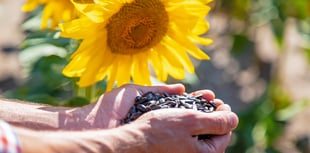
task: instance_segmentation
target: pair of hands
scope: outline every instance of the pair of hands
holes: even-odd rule
[[[209,90],[202,90],[191,93],[194,94],[203,94],[203,98],[210,101],[214,101],[218,107],[213,113],[205,113],[193,110],[177,109],[167,109],[157,110],[146,113],[135,121],[127,125],[120,126],[120,120],[124,118],[133,104],[136,96],[140,96],[149,91],[173,94],[183,94],[185,90],[184,86],[180,84],[174,85],[152,86],[149,87],[133,85],[125,85],[119,88],[106,93],[100,97],[96,103],[84,107],[74,111],[82,112],[84,120],[89,124],[91,128],[104,129],[117,129],[120,133],[127,131],[123,136],[127,138],[126,142],[133,150],[133,152],[179,152],[200,152],[217,153],[224,152],[230,141],[231,135],[231,131],[238,125],[238,119],[236,115],[232,113],[229,106],[225,104],[220,100],[215,98],[215,96],[213,92]],[[213,135],[210,139],[200,140],[196,137],[192,137],[199,134],[209,134]],[[141,148],[148,148],[149,150],[142,151]],[[129,137],[133,137],[131,142]],[[131,135],[125,135],[129,133]]]

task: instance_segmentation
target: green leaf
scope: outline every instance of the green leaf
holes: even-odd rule
[[[233,36],[233,45],[231,50],[233,55],[237,56],[242,54],[248,51],[253,49],[254,45],[254,43],[250,40],[249,39],[246,35],[240,35],[238,34]]]
[[[287,121],[297,114],[305,109],[309,106],[310,102],[310,101],[304,100],[306,101],[295,102],[288,107],[277,112],[277,118],[282,121]]]
[[[12,98],[17,98],[23,100],[29,100],[37,102],[53,104],[54,105],[61,105],[65,100],[70,99],[73,95],[74,86],[72,80],[66,77],[61,73],[64,66],[66,65],[67,61],[63,58],[59,56],[55,55],[51,55],[49,56],[44,56],[39,59],[32,66],[30,70],[28,80],[18,88],[14,90],[7,93],[7,97],[8,96]]]
[[[75,97],[69,100],[64,104],[63,105],[63,106],[72,107],[78,107],[86,105],[90,103],[89,100],[84,97]]]
[[[305,49],[305,52],[308,63],[310,64],[310,48],[306,48],[308,49]]]

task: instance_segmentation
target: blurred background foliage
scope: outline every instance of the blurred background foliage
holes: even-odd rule
[[[246,54],[250,51],[255,51],[255,58],[257,67],[262,67],[262,64],[268,64],[270,68],[267,76],[261,75],[266,83],[266,87],[264,93],[259,97],[251,102],[251,105],[243,111],[238,112],[240,119],[240,123],[235,133],[234,141],[227,152],[241,152],[260,153],[264,152],[268,153],[283,152],[310,152],[308,139],[298,140],[298,137],[292,144],[294,148],[293,150],[282,148],[284,143],[279,140],[284,133],[286,124],[298,113],[307,107],[309,100],[307,97],[295,98],[287,87],[284,82],[279,64],[280,58],[291,58],[284,55],[288,52],[287,46],[288,41],[294,39],[299,39],[298,50],[294,50],[295,54],[300,50],[309,64],[310,44],[310,0],[237,0],[231,1],[221,0],[217,0],[213,10],[213,14],[224,14],[228,19],[228,25],[222,33],[230,36],[232,43],[230,51],[233,58],[237,58],[241,64],[242,62],[239,57]],[[254,37],[259,34],[258,28],[267,25],[274,37],[270,43],[275,45],[277,49],[278,57],[272,61],[267,61],[258,55],[259,45],[258,41]],[[287,36],[294,38],[290,39],[286,39],[285,35],[288,25],[292,19],[296,26],[297,36]],[[260,74],[264,74],[266,69],[260,69]],[[270,35],[266,35],[266,37],[261,37],[257,39],[264,39]],[[299,66],[295,64],[295,69]],[[305,71],[309,72],[309,68]],[[300,145],[301,142],[305,145]]]
[[[283,58],[289,58],[286,52],[290,51],[287,44],[289,40],[294,40],[296,36],[287,40],[285,35],[288,24],[293,21],[296,28],[298,39],[298,47],[309,67],[310,59],[310,0],[305,0],[216,0],[212,5],[212,10],[207,18],[210,22],[211,28],[206,36],[214,39],[214,45],[204,48],[211,56],[211,61],[197,62],[197,67],[196,75],[190,75],[182,82],[187,86],[188,92],[204,88],[209,88],[215,91],[216,95],[232,106],[240,118],[240,123],[233,135],[232,142],[226,153],[264,153],[291,152],[291,150],[285,150],[279,141],[283,137],[287,123],[297,114],[308,108],[309,96],[296,98],[285,83],[281,67]],[[79,41],[60,38],[58,31],[43,31],[39,29],[42,7],[28,14],[21,26],[25,34],[25,38],[20,47],[20,61],[23,68],[23,81],[15,88],[2,93],[6,97],[60,106],[81,106],[89,103],[105,91],[105,80],[91,87],[80,89],[75,86],[75,79],[65,78],[61,73],[62,68],[68,63],[68,56],[79,46]],[[297,139],[292,142],[296,152],[310,152],[308,139]],[[261,47],[261,41],[271,36],[267,49],[274,52],[262,57],[260,51],[266,49]],[[241,74],[247,74],[251,76],[255,76],[251,83],[240,83],[244,81]],[[261,27],[266,27],[271,33],[261,33]],[[181,82],[170,78],[167,83]],[[251,90],[257,95],[250,97]],[[220,54],[223,50],[227,49],[228,53]],[[275,54],[277,58],[269,58]],[[237,68],[231,67],[237,63]],[[252,85],[259,82],[259,86]]]

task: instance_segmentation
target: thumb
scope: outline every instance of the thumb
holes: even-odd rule
[[[181,84],[173,84],[169,85],[165,85],[149,86],[139,86],[138,89],[142,94],[148,92],[157,92],[161,93],[176,94],[183,94],[185,91],[185,87]]]
[[[238,118],[236,114],[232,112],[228,111],[216,111],[211,113],[207,113],[201,112],[194,110],[174,108],[170,109],[153,110],[141,116],[138,120],[148,120],[152,119],[151,123],[154,128],[157,123],[161,128],[163,125],[172,129],[182,129],[182,131],[186,131],[192,135],[208,134],[217,135],[222,135],[228,133],[237,127],[238,123]]]
[[[214,111],[216,112],[208,113],[203,113],[199,112],[196,117],[197,121],[195,124],[194,122],[192,127],[191,125],[191,130],[194,135],[204,134],[208,134],[219,135],[225,134],[233,130],[237,127],[239,121],[238,120],[238,116],[234,113],[230,111]]]

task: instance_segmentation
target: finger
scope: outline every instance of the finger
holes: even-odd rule
[[[229,144],[231,139],[231,132],[228,133],[224,135],[222,135],[212,136],[211,138],[203,140],[199,140],[196,142],[198,147],[201,152],[225,152],[225,150]]]
[[[190,93],[193,95],[197,95],[202,94],[202,97],[208,101],[213,101],[215,97],[215,95],[213,91],[209,90],[200,90]]]
[[[197,121],[192,123],[191,129],[192,135],[209,134],[215,135],[219,135],[227,133],[231,131],[237,127],[238,123],[238,118],[236,114],[232,112],[228,111],[214,111],[216,112],[208,113],[196,112],[200,114],[196,116]]]
[[[214,99],[213,102],[218,106],[223,105],[225,103],[220,99]]]
[[[225,104],[218,106],[216,109],[216,111],[231,111],[231,107],[227,104]]]
[[[223,102],[221,99],[214,99],[214,102],[216,105],[217,106],[216,111],[231,111],[231,107]]]
[[[183,94],[185,90],[185,89],[184,85],[180,84],[174,84],[170,85],[165,85],[149,86],[139,86],[137,89],[141,91],[141,94],[151,91],[152,92],[166,93],[171,94]]]
[[[217,106],[218,106],[216,110],[217,111],[231,111],[231,109],[229,105],[225,104],[224,103],[221,99],[215,99],[215,95],[213,91],[209,90],[198,90],[200,91],[196,91],[192,93],[194,95],[203,94],[203,98],[209,101],[213,101],[216,105]]]

